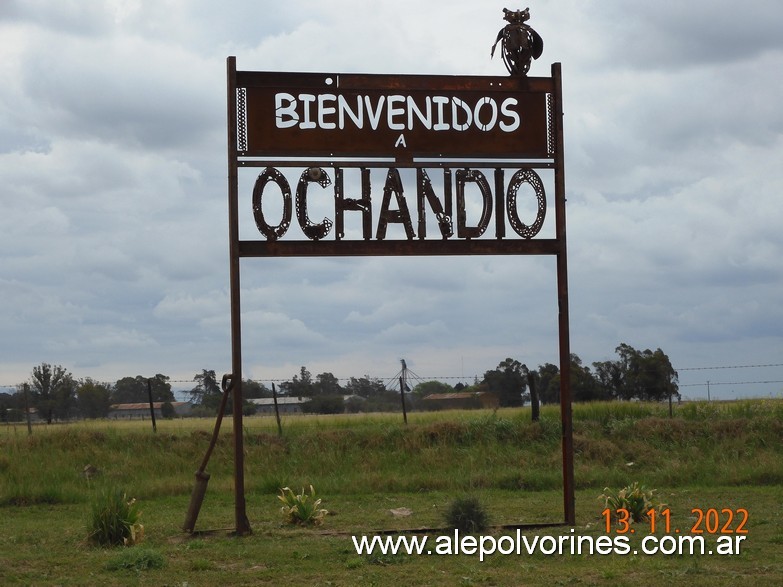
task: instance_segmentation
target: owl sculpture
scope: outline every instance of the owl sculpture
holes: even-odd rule
[[[500,30],[491,51],[491,58],[493,57],[497,44],[501,43],[503,61],[510,74],[516,76],[526,76],[530,67],[532,59],[538,59],[543,51],[543,41],[538,33],[525,23],[530,17],[529,9],[512,11],[504,8],[504,19],[508,24]]]

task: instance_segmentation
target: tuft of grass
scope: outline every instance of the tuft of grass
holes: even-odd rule
[[[456,498],[449,506],[445,514],[446,522],[450,528],[458,530],[465,533],[476,533],[484,531],[489,526],[489,517],[487,511],[478,499],[478,498],[471,496]]]
[[[133,571],[138,573],[144,571],[154,569],[160,569],[164,567],[166,562],[164,555],[155,549],[147,548],[134,548],[124,550],[106,563],[105,568],[110,571]]]

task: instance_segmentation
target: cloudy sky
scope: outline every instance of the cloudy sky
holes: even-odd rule
[[[127,0],[0,0],[0,386],[21,383],[39,362],[62,364],[76,376],[112,381],[125,376],[163,374],[186,381],[202,369],[230,370],[225,81],[227,56],[235,55],[240,70],[472,75],[507,75],[502,62],[488,53],[502,22],[503,3],[471,0],[287,1]],[[572,350],[587,363],[616,358],[614,348],[623,342],[640,349],[661,347],[679,371],[684,396],[705,397],[709,380],[713,397],[765,396],[783,394],[783,243],[781,201],[783,186],[783,7],[778,0],[658,2],[562,0],[531,3],[531,25],[544,37],[544,53],[530,75],[548,76],[551,62],[563,63]],[[510,356],[532,366],[557,361],[556,265],[550,257],[472,258],[248,259],[242,262],[244,375],[262,380],[291,378],[303,364],[315,375],[394,377],[402,357],[420,377],[472,379]],[[253,226],[250,191],[240,193],[241,222]]]

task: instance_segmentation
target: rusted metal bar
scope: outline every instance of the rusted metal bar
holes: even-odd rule
[[[239,257],[303,257],[326,256],[449,256],[472,255],[559,255],[562,247],[556,239],[520,239],[428,240],[413,240],[322,241],[239,241]]]
[[[555,189],[556,236],[561,248],[557,255],[557,280],[558,302],[560,378],[560,398],[562,439],[564,499],[564,514],[565,524],[575,525],[574,457],[571,394],[571,373],[567,260],[566,233],[566,207],[564,165],[562,94],[561,79],[561,65],[555,62],[552,66],[552,77],[555,85],[554,98],[554,113],[553,118],[556,148]]]
[[[237,165],[241,168],[264,167],[295,167],[306,168],[313,167],[334,168],[386,168],[393,167],[398,164],[396,159],[361,158],[341,159],[322,159],[307,157],[299,158],[240,158]],[[535,160],[503,159],[494,158],[480,159],[443,159],[415,158],[405,164],[405,168],[420,169],[453,168],[493,169],[499,167],[510,169],[554,169],[556,164],[546,159]]]
[[[229,221],[230,259],[231,339],[232,357],[233,411],[234,453],[235,530],[237,535],[246,535],[252,532],[246,513],[246,507],[244,487],[244,457],[242,411],[242,365],[241,342],[240,287],[239,227],[238,208],[237,127],[236,90],[236,57],[228,57],[227,63],[228,151],[228,199]]]
[[[350,73],[330,73],[237,71],[236,82],[238,87],[305,89],[321,85],[329,85],[335,90],[411,90],[434,91],[471,90],[475,91],[498,90],[513,92],[551,92],[554,88],[553,79],[546,77],[505,77],[449,75],[393,75]],[[330,79],[331,83],[325,84]]]
[[[195,526],[206,491],[210,475],[206,472],[206,468],[218,439],[222,420],[226,409],[227,399],[232,389],[233,383],[233,379],[231,375],[225,374],[222,380],[222,395],[211,439],[204,457],[200,465],[195,474],[195,482],[183,527],[184,532],[194,533]]]

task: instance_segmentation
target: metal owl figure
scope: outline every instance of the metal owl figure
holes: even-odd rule
[[[530,18],[529,8],[513,11],[504,8],[504,20],[510,23],[500,30],[491,51],[491,58],[493,57],[497,44],[501,42],[502,56],[505,65],[511,75],[520,76],[526,76],[533,59],[538,59],[543,51],[543,38],[525,22]]]

